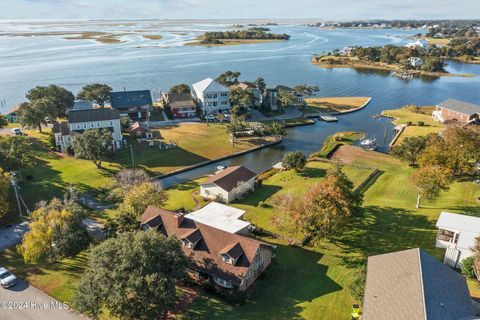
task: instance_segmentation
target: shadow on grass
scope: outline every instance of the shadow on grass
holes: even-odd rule
[[[307,167],[297,174],[297,175],[301,177],[308,178],[321,178],[325,177],[327,170],[319,168],[315,168]]]
[[[304,308],[300,303],[307,303],[326,295],[343,289],[340,285],[327,276],[328,267],[319,263],[323,255],[319,253],[275,243],[277,247],[275,251],[276,257],[272,264],[256,281],[248,291],[249,297],[247,304],[240,307],[234,307],[216,297],[205,295],[188,308],[186,315],[188,319],[303,319],[300,315]]]
[[[412,248],[419,247],[425,249],[431,253],[438,256],[438,250],[434,249],[435,237],[435,227],[433,221],[428,220],[426,216],[416,214],[409,210],[387,207],[369,206],[363,209],[362,216],[354,219],[343,235],[339,237],[337,244],[341,247],[342,254],[340,256],[346,266],[355,268],[364,265],[368,256],[386,253]]]
[[[269,185],[263,185],[256,188],[254,193],[253,193],[243,202],[240,203],[253,206],[258,206],[258,205],[261,201],[265,201],[283,188],[279,187],[281,186]]]

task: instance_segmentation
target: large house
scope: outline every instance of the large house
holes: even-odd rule
[[[437,230],[436,246],[439,248],[445,248],[446,250],[443,262],[454,268],[460,268],[462,262],[465,258],[475,255],[472,249],[475,244],[475,239],[480,237],[480,218],[459,214],[444,212],[442,212],[436,224]]]
[[[476,319],[468,288],[464,277],[419,248],[368,257],[363,313],[362,320],[463,320]]]
[[[128,91],[110,92],[110,99],[111,107],[119,111],[121,116],[128,116],[132,119],[137,120],[143,120],[148,118],[153,104],[151,94],[149,90],[140,90],[136,91]]]
[[[211,78],[207,78],[192,85],[193,90],[192,93],[197,102],[197,103],[201,110],[203,115],[213,115],[224,112],[230,110],[230,103],[229,98],[230,92],[228,88],[220,84]]]
[[[221,170],[212,176],[208,178],[205,182],[200,185],[200,195],[205,198],[214,199],[228,203],[235,200],[240,194],[254,189],[254,185],[256,174],[250,170],[242,166],[233,166]]]
[[[231,91],[232,90],[238,90],[236,89],[252,91],[251,92],[255,99],[254,104],[252,105],[248,105],[242,107],[250,108],[256,106],[254,107],[259,107],[263,102],[263,93],[257,87],[252,84],[243,82],[239,82],[239,83],[233,85],[229,87]]]
[[[168,237],[174,237],[180,240],[183,252],[190,260],[189,273],[198,280],[210,280],[220,287],[242,291],[246,290],[271,263],[275,247],[266,243],[237,234],[228,232],[199,222],[189,218],[181,213],[176,213],[149,206],[140,218],[142,229],[154,229],[158,230]]]
[[[170,108],[173,115],[177,118],[191,118],[196,117],[196,111],[197,107],[190,93],[175,94],[173,93],[163,93],[163,100],[166,107]]]
[[[284,91],[292,93],[294,98],[293,105],[296,106],[302,106],[304,103],[304,96],[298,93],[292,88],[283,85],[279,85],[274,88],[267,88],[264,93],[263,99],[263,103],[271,109],[269,110],[275,111],[280,107],[279,94],[282,91]]]
[[[424,39],[419,39],[419,40],[412,42],[408,43],[405,47],[410,48],[416,48],[418,47],[424,49],[426,52],[429,48],[428,42]]]
[[[454,121],[459,123],[466,124],[479,119],[480,111],[480,105],[470,103],[454,99],[449,99],[445,101],[436,105],[436,109],[432,112],[432,117],[434,120],[442,122],[442,123]]]
[[[211,202],[200,209],[186,215],[186,217],[200,223],[208,225],[227,232],[244,235],[248,235],[253,231],[254,227],[249,222],[242,220],[242,218],[246,211],[215,202]]]
[[[120,121],[120,116],[118,110],[107,108],[99,108],[95,109],[73,110],[68,111],[68,122],[54,123],[53,128],[53,132],[55,136],[56,145],[60,150],[61,152],[65,152],[72,142],[76,134],[80,134],[89,129],[107,129],[112,133],[113,141],[112,147],[115,149],[121,148],[123,139],[122,136]]]

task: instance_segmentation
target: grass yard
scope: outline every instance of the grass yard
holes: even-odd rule
[[[370,98],[371,97],[318,97],[314,98],[310,98],[304,99],[309,107],[319,112],[323,113],[327,113],[346,112],[358,109],[366,105]]]
[[[26,133],[33,138],[39,164],[33,168],[22,171],[26,175],[31,175],[34,179],[23,181],[22,186],[22,194],[30,207],[38,201],[52,198],[61,194],[69,184],[76,184],[85,192],[97,193],[102,188],[109,188],[112,182],[112,175],[122,168],[131,166],[131,157],[129,149],[118,152],[112,160],[102,162],[103,169],[97,169],[92,162],[52,152],[45,145],[48,140],[48,131],[41,133],[27,129]],[[135,140],[130,141],[132,142],[135,165],[143,168],[153,175],[158,175],[213,159],[234,154],[260,145],[271,140],[254,138],[244,139],[238,139],[233,147],[223,125],[219,124],[183,124],[159,129],[163,141],[172,141],[177,144],[177,148],[164,150],[147,146],[145,142],[141,144]]]
[[[186,318],[230,319],[348,319],[353,301],[349,294],[348,288],[356,268],[365,264],[367,256],[417,247],[421,247],[438,258],[442,259],[444,252],[434,247],[436,231],[434,224],[441,210],[459,212],[480,216],[480,207],[475,199],[480,192],[480,186],[468,181],[457,182],[435,202],[424,202],[421,209],[415,209],[416,193],[410,179],[413,169],[388,155],[364,150],[350,146],[341,146],[332,159],[345,162],[344,171],[357,184],[365,178],[370,171],[366,167],[378,167],[381,172],[380,177],[365,191],[362,215],[354,219],[335,243],[324,242],[316,248],[297,248],[288,246],[281,241],[268,238],[263,239],[277,245],[276,259],[272,265],[250,291],[251,296],[249,301],[245,306],[234,308],[209,295],[203,295],[190,306],[186,314]],[[322,162],[310,162],[304,172],[296,174],[292,171],[279,172],[265,180],[262,185],[243,203],[236,203],[232,205],[246,210],[245,219],[266,230],[277,233],[283,233],[270,222],[273,211],[269,205],[274,203],[275,196],[289,192],[299,193],[307,189],[309,184],[322,178],[329,164]],[[480,292],[476,283],[471,282],[472,294],[476,297]],[[259,206],[260,201],[264,202],[268,206]]]
[[[0,252],[0,265],[5,266],[17,276],[27,280],[28,283],[53,297],[61,302],[66,302],[71,303],[73,296],[74,290],[82,274],[87,262],[87,253],[83,252],[72,258],[62,260],[55,263],[40,263],[36,265],[29,264],[25,264],[21,255],[13,248]]]
[[[440,38],[426,37],[425,39],[428,43],[429,45],[433,45],[442,46],[447,45],[450,41],[452,39],[446,38]]]
[[[361,132],[339,132],[334,134],[327,137],[320,152],[314,154],[311,156],[318,157],[327,157],[334,149],[336,147],[339,145],[345,145],[343,144],[352,145],[356,141],[360,139],[365,135]]]
[[[384,110],[381,115],[393,118],[394,125],[409,125],[404,130],[396,143],[400,142],[407,137],[416,136],[424,136],[433,133],[440,132],[445,126],[439,122],[432,120],[432,113],[435,107],[430,106],[420,107],[416,108],[412,106],[406,106],[401,108],[392,110]],[[420,126],[418,122],[423,122],[425,125]]]

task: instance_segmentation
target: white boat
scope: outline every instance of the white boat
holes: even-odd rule
[[[329,122],[334,122],[339,120],[336,117],[327,115],[323,115],[319,117],[324,121]]]
[[[370,150],[377,150],[377,142],[376,138],[368,139],[370,138],[365,137],[360,140],[360,146],[365,149]]]

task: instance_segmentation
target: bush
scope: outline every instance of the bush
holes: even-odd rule
[[[462,274],[466,276],[468,278],[472,279],[476,278],[476,275],[474,269],[475,256],[471,256],[470,257],[463,259],[461,263],[461,270]]]
[[[362,302],[364,297],[365,284],[366,276],[366,272],[365,268],[361,268],[355,272],[353,281],[352,282],[349,287],[350,291],[350,295],[353,297],[356,302]]]
[[[418,121],[418,126],[424,126],[424,121]]]
[[[258,204],[259,207],[265,208],[269,208],[270,206],[269,204],[263,201],[260,201]]]
[[[305,166],[307,162],[305,155],[303,154],[299,151],[294,151],[296,152],[290,152],[286,153],[282,160],[282,165],[287,169],[295,169],[295,171],[301,171]]]
[[[412,121],[407,121],[406,125],[408,126],[412,126],[413,122],[412,124]]]

